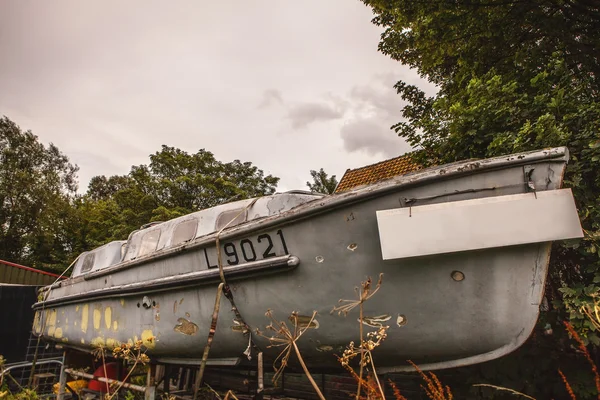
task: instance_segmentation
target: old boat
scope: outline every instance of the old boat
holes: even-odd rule
[[[148,355],[157,363],[199,364],[209,332],[217,286],[220,281],[218,243],[224,275],[237,308],[233,309],[224,296],[208,363],[216,365],[244,365],[249,351],[262,350],[266,360],[275,358],[281,349],[267,347],[269,341],[251,332],[270,323],[264,312],[270,308],[282,321],[295,310],[305,322],[314,310],[319,313],[298,344],[310,369],[338,367],[335,356],[359,336],[356,312],[345,317],[329,313],[340,299],[353,299],[355,286],[366,277],[384,274],[382,289],[364,305],[365,325],[388,324],[388,335],[375,358],[381,371],[402,371],[409,368],[404,360],[410,359],[427,369],[445,368],[487,361],[513,351],[528,338],[538,318],[552,241],[583,236],[571,191],[560,187],[568,159],[567,148],[555,148],[482,160],[461,162],[423,170],[339,194],[324,196],[301,192],[289,192],[221,205],[135,231],[124,241],[113,242],[80,255],[70,278],[42,289],[35,311],[34,332],[73,349],[85,350],[143,339]]]

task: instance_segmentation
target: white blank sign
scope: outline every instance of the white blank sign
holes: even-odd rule
[[[531,193],[493,197],[377,211],[377,219],[383,260],[385,260],[472,250],[584,237],[572,194],[571,189],[560,189]]]

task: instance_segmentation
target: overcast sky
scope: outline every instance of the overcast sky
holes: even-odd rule
[[[249,160],[267,173],[281,177],[280,190],[305,189],[310,169],[322,168],[340,178],[347,168],[354,168],[403,154],[410,147],[388,127],[400,120],[401,100],[392,87],[397,80],[406,80],[431,91],[432,87],[419,80],[417,73],[377,52],[380,29],[371,24],[372,11],[357,0],[251,1],[78,1],[45,1],[11,0],[2,2],[0,14],[0,114],[4,114],[25,129],[31,129],[45,144],[53,142],[79,166],[80,191],[84,191],[92,175],[128,174],[130,166],[149,162],[148,155],[157,151],[164,144],[192,152],[204,147],[222,161]]]

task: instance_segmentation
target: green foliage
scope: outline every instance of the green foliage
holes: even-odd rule
[[[423,150],[414,154],[424,164],[450,162],[462,159],[486,157],[553,146],[567,146],[572,154],[565,176],[565,185],[572,188],[586,235],[584,240],[554,245],[546,294],[554,307],[552,312],[542,315],[542,326],[548,323],[555,328],[553,337],[558,336],[556,322],[568,318],[586,340],[596,345],[600,344],[600,337],[581,310],[582,306],[593,302],[600,293],[600,201],[600,106],[599,97],[600,11],[595,3],[584,1],[497,1],[489,0],[458,2],[395,0],[363,0],[375,13],[374,23],[386,28],[379,46],[382,52],[403,63],[415,67],[422,76],[437,85],[438,93],[429,97],[418,87],[399,81],[395,87],[406,104],[403,110],[404,120],[392,127],[412,145]],[[562,362],[564,357],[553,353],[556,362]],[[563,347],[554,345],[554,352]]]
[[[329,194],[333,194],[338,184],[338,180],[336,178],[336,174],[329,177],[322,167],[319,171],[311,170],[310,172],[313,182],[305,182],[311,192],[316,193]]]
[[[68,158],[60,152],[58,148],[51,144],[47,147],[40,143],[35,135],[29,131],[24,131],[7,117],[2,117],[0,121],[0,259],[46,268],[59,267],[71,249],[70,239],[65,233],[69,230],[71,203],[76,190],[76,177],[77,167],[68,162]]]
[[[25,389],[15,394],[13,394],[8,391],[4,391],[0,390],[0,399],[5,400],[36,400],[40,399],[40,398],[36,391],[31,389]]]

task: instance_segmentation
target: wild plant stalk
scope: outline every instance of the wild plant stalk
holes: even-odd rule
[[[130,368],[128,373],[125,378],[121,381],[119,385],[115,390],[113,394],[107,399],[110,400],[117,394],[124,384],[129,378],[139,363],[144,365],[149,362],[149,358],[143,350],[143,340],[138,340],[132,346],[129,344],[123,344],[114,348],[113,351],[113,357],[117,358],[121,358],[127,361],[133,360],[134,362],[133,366]],[[150,337],[145,340],[151,342],[156,338]],[[132,347],[136,352],[134,353],[130,352]]]
[[[364,339],[364,331],[363,327],[364,319],[364,311],[363,307],[364,303],[375,295],[379,290],[382,284],[383,274],[380,274],[376,287],[372,290],[372,281],[370,277],[365,281],[361,282],[361,287],[354,287],[359,300],[349,300],[339,299],[340,305],[333,308],[331,314],[336,312],[341,315],[347,316],[350,311],[357,307],[359,308],[359,330],[360,344],[356,350],[351,342],[350,352],[345,351],[344,355],[341,359],[347,361],[355,356],[354,352],[360,353],[360,357],[357,392],[355,398],[359,400],[363,381],[364,367],[369,363],[375,372],[375,368],[371,351],[367,349],[367,344]],[[376,373],[375,377],[382,399],[385,400],[384,392]]]
[[[231,397],[235,400],[239,400],[235,395],[232,390],[228,390],[225,395],[224,400],[229,400],[230,396]]]
[[[218,392],[213,389],[212,387],[205,383],[203,384],[208,387],[211,392],[216,396],[218,400],[227,400],[231,397],[235,400],[239,400],[235,395],[233,391],[232,390],[228,390],[225,395],[225,398],[223,399]]]
[[[385,396],[384,391],[378,377],[372,355],[371,350],[379,345],[382,340],[387,336],[386,331],[387,327],[382,327],[378,332],[374,334],[373,332],[369,333],[375,337],[377,341],[375,343],[370,339],[367,343],[367,350],[373,373],[373,375],[376,381],[383,400],[385,400]]]
[[[361,388],[367,383],[366,388],[368,392],[374,391],[375,397],[379,397],[385,400],[385,394],[377,373],[372,353],[373,350],[380,345],[387,336],[387,332],[388,326],[381,325],[377,331],[367,333],[367,340],[363,340],[362,346],[355,348],[352,341],[346,349],[345,349],[342,357],[337,357],[343,367],[350,371],[353,376]],[[356,374],[350,365],[350,361],[358,355],[360,355],[360,363],[365,367],[370,364],[372,371],[372,377],[376,384],[374,389],[370,383],[364,380],[362,376]]]
[[[112,349],[113,358],[122,359],[129,362],[133,361],[133,365],[129,370],[124,379],[119,382],[111,393],[110,387],[108,382],[104,382],[106,383],[107,394],[104,396],[106,400],[112,400],[118,393],[134,371],[138,364],[144,365],[149,362],[149,358],[145,353],[143,345],[143,340],[137,340],[134,344],[124,343]],[[101,358],[104,372],[104,377],[108,378],[105,359],[105,347],[99,347],[92,352],[96,358]],[[150,337],[145,340],[152,342],[156,338]]]
[[[360,346],[360,359],[361,357],[359,368],[359,379],[357,387],[356,400],[359,400],[360,396],[362,378],[363,374],[364,362],[364,349],[362,344],[364,343],[363,334],[363,306],[364,302],[361,295],[361,300],[359,304],[359,336],[361,345]]]
[[[514,395],[523,397],[532,400],[536,400],[535,398],[525,394],[509,388],[488,384],[475,384],[472,386],[479,387],[487,387],[500,391],[504,391],[510,393]]]
[[[388,382],[393,391],[395,399],[398,400],[407,400],[401,393],[399,389],[395,383],[392,380],[388,379]]]
[[[105,360],[104,351],[105,351],[104,347],[100,346],[92,353],[96,356],[96,358],[100,357],[102,361],[102,364],[104,372],[104,377],[108,378]],[[110,389],[109,384],[108,382],[105,382],[106,388],[107,393],[110,393]]]
[[[452,400],[453,396],[449,387],[450,386],[443,386],[436,375],[432,372],[429,372],[429,376],[419,368],[416,364],[409,360],[408,361],[415,369],[420,375],[426,384],[426,386],[421,385],[421,388],[423,388],[429,398],[433,400]]]
[[[281,376],[288,363],[289,358],[293,349],[303,369],[305,374],[309,380],[315,391],[321,400],[326,400],[320,389],[314,380],[304,361],[300,351],[296,343],[307,330],[313,326],[313,322],[317,312],[314,311],[308,323],[304,327],[299,327],[298,312],[292,312],[289,319],[294,323],[293,333],[285,322],[277,320],[274,316],[272,310],[267,310],[266,315],[272,322],[266,326],[267,330],[274,332],[274,336],[267,336],[258,330],[255,332],[259,335],[269,340],[270,344],[269,347],[284,347],[274,362],[273,366],[275,371],[273,382],[276,383]],[[279,361],[279,367],[276,366]]]
[[[575,395],[568,381],[562,371],[559,368],[558,372],[565,386],[565,387],[571,398],[571,400],[577,400]]]
[[[1,354],[0,357],[0,387],[2,387],[4,380],[4,373],[5,363],[6,363],[5,359]]]
[[[596,388],[598,395],[599,400],[600,398],[600,376],[597,368],[585,344],[573,327],[568,321],[562,321],[571,336],[578,344],[580,350],[584,355],[591,367],[594,377]]]
[[[593,299],[593,304],[585,303],[580,309],[588,318],[596,330],[600,330],[600,307],[598,297],[597,295],[592,295]]]

